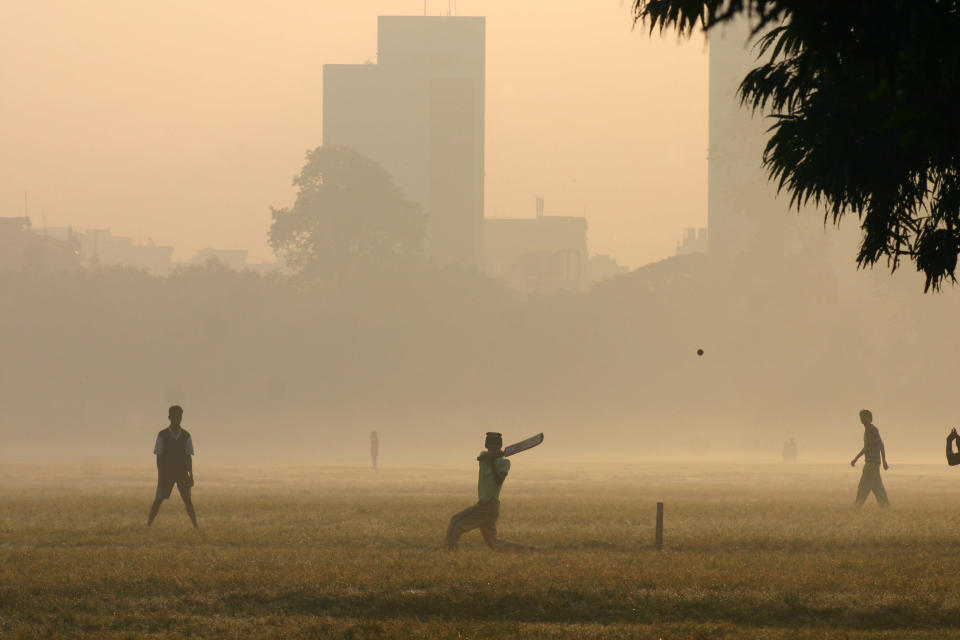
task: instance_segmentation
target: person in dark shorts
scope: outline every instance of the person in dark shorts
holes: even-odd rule
[[[486,451],[480,454],[477,459],[479,463],[478,490],[478,502],[453,516],[449,523],[445,541],[447,548],[453,552],[457,549],[459,539],[463,533],[479,528],[485,544],[491,549],[497,551],[530,551],[534,549],[505,539],[498,539],[496,525],[499,514],[499,497],[502,486],[510,469],[510,461],[503,457],[502,444],[502,434],[494,432],[487,432],[485,442]]]
[[[191,490],[194,484],[192,461],[194,451],[191,434],[181,427],[183,409],[175,404],[169,408],[168,416],[170,423],[169,427],[158,433],[154,450],[157,459],[158,483],[154,501],[150,509],[147,526],[151,525],[155,518],[163,501],[170,497],[174,485],[176,485],[194,527],[199,528],[191,496]]]
[[[890,505],[880,474],[880,468],[881,462],[884,470],[889,470],[885,455],[885,448],[877,428],[872,423],[872,413],[868,410],[861,410],[859,415],[864,428],[864,447],[851,462],[851,466],[855,466],[858,459],[863,455],[865,460],[861,478],[858,488],[855,504],[858,508],[862,506],[872,491],[878,502],[883,507],[889,507]]]

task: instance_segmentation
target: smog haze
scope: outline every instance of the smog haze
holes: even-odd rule
[[[42,209],[48,226],[112,229],[113,234],[175,247],[175,259],[187,260],[201,248],[248,249],[255,262],[272,259],[265,234],[271,204],[279,206],[293,195],[289,178],[300,169],[305,151],[322,144],[322,70],[323,64],[376,62],[376,15],[423,15],[423,2],[359,0],[328,2],[284,0],[265,10],[259,2],[127,2],[115,0],[81,4],[51,0],[6,2],[0,33],[0,210],[11,216],[24,211],[23,192],[28,191],[30,211],[39,226]],[[459,1],[458,16],[484,15],[487,21],[486,213],[492,217],[532,216],[535,197],[544,197],[550,214],[589,215],[591,249],[633,267],[671,255],[683,227],[704,226],[706,215],[707,58],[702,37],[682,42],[672,35],[652,38],[633,28],[628,5],[618,0],[595,3]],[[447,14],[448,2],[428,1],[429,15]]]

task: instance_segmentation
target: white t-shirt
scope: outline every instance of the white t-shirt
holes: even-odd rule
[[[163,438],[158,434],[155,444],[154,451],[154,455],[161,455],[163,452]],[[191,436],[187,436],[187,440],[185,446],[186,453],[189,455],[194,455],[194,450]],[[165,430],[170,431],[170,435],[174,440],[178,440],[185,432],[181,429],[177,430],[176,435],[169,427]]]

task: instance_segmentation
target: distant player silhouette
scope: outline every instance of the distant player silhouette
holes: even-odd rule
[[[960,464],[960,451],[955,452],[953,444],[954,442],[958,442],[958,448],[960,448],[960,436],[954,427],[948,435],[946,441],[946,455],[947,461],[950,466],[955,466]]]
[[[856,497],[855,504],[858,508],[862,506],[872,491],[879,504],[884,507],[889,507],[890,505],[880,474],[880,468],[881,462],[884,470],[889,469],[885,455],[885,448],[878,430],[872,423],[872,412],[868,410],[861,410],[859,414],[861,422],[864,427],[864,447],[851,462],[851,466],[855,466],[857,461],[861,456],[865,457],[864,465]]]
[[[791,436],[784,444],[782,454],[782,458],[784,462],[795,462],[797,458],[797,453],[798,451],[795,439]]]
[[[370,453],[373,471],[378,469],[378,461],[379,441],[377,431],[372,431],[370,435]]]
[[[510,461],[503,457],[502,444],[502,434],[495,432],[487,432],[485,442],[486,450],[477,457],[479,464],[478,489],[478,503],[458,513],[451,518],[446,535],[446,545],[449,550],[454,551],[458,548],[458,541],[462,534],[478,528],[486,545],[491,549],[497,551],[531,551],[535,549],[508,540],[498,539],[496,525],[499,514],[499,497],[502,486],[510,469]]]
[[[150,509],[147,526],[151,526],[163,501],[170,496],[175,483],[194,527],[198,527],[197,520],[191,498],[191,489],[194,484],[192,457],[194,453],[192,437],[181,425],[183,410],[180,406],[174,405],[168,410],[169,427],[159,432],[155,444],[154,452],[156,456],[158,473],[158,483],[154,501]]]

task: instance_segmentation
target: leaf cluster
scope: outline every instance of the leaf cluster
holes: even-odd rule
[[[956,282],[957,257],[960,252],[960,124],[955,116],[960,97],[960,4],[957,0],[715,0],[635,0],[633,17],[653,30],[675,29],[685,35],[697,28],[708,30],[735,18],[750,20],[758,65],[745,76],[738,90],[742,103],[773,118],[763,160],[771,179],[790,195],[792,207],[813,204],[824,209],[826,219],[836,224],[851,212],[860,220],[862,239],[857,259],[860,266],[871,266],[884,259],[895,270],[904,258],[925,274],[925,290],[938,290],[945,281]]]

